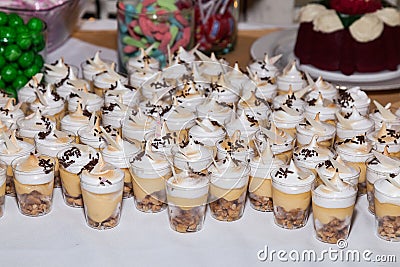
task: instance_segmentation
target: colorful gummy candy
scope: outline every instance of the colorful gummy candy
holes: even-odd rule
[[[45,27],[45,23],[40,19],[33,17],[26,24],[20,16],[14,13],[7,14],[0,11],[0,89],[16,97],[16,91],[25,85],[29,80],[34,75],[42,69],[44,62],[41,52],[45,49],[46,43],[44,31]]]
[[[149,55],[160,61],[161,64],[165,64],[168,52],[168,46],[172,54],[181,47],[188,48],[193,45],[192,41],[193,23],[193,16],[192,1],[184,0],[177,1],[175,0],[142,0],[136,5],[120,2],[118,4],[118,17],[119,41],[120,65],[124,66],[129,58],[135,56],[138,52],[139,48],[147,48],[151,45],[154,45]]]

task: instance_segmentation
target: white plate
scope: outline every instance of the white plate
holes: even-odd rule
[[[396,71],[384,71],[370,74],[364,73],[357,73],[348,76],[336,71],[334,72],[321,70],[309,65],[299,65],[300,69],[308,72],[311,76],[316,77],[321,76],[325,79],[344,87],[360,86],[364,90],[385,90],[400,89],[400,68]],[[263,59],[266,52],[271,55],[283,54],[282,58],[277,62],[277,67],[281,69],[291,60],[295,59],[293,52],[297,34],[297,29],[289,29],[271,33],[257,39],[253,44],[250,52],[253,59]]]

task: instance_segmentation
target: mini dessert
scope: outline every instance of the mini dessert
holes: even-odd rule
[[[302,110],[294,109],[295,108],[290,108],[284,105],[282,105],[279,109],[274,111],[272,114],[271,120],[275,125],[278,129],[283,130],[294,138],[296,135],[296,125],[297,125],[304,122],[304,115]]]
[[[297,147],[294,149],[293,156],[294,161],[296,164],[298,166],[309,170],[316,174],[316,166],[320,163],[325,161],[334,156],[334,152],[330,149],[326,147],[321,146],[318,142],[319,138],[317,135],[314,135],[311,140],[307,145],[301,147]]]
[[[181,143],[183,137],[188,136],[189,129],[193,126],[195,125],[195,121],[196,115],[195,117],[194,113],[187,109],[180,106],[173,106],[167,113],[163,114],[162,118],[165,122],[169,130],[175,133],[180,137],[179,140]]]
[[[55,89],[58,95],[60,95],[62,98],[67,99],[68,95],[76,90],[77,90],[81,91],[90,89],[90,83],[86,80],[77,78],[77,76],[73,73],[75,72],[69,72],[67,77],[59,82],[55,84]]]
[[[117,73],[115,70],[115,63],[112,63],[111,66],[107,66],[107,70],[99,73],[93,76],[93,85],[94,91],[98,96],[103,97],[108,89],[109,88],[119,80],[123,83],[123,84],[128,83],[128,78],[122,75]]]
[[[116,103],[118,101],[129,107],[133,107],[139,104],[139,94],[138,89],[134,87],[127,84],[122,84],[122,82],[118,80],[115,85],[113,85],[109,88],[105,94],[104,98],[104,102],[106,106],[112,103]]]
[[[126,115],[127,119],[122,120],[122,137],[126,140],[132,142],[144,142],[146,134],[150,133],[155,131],[156,125],[156,120],[151,116],[145,115],[140,108],[136,109],[132,109],[128,110]]]
[[[102,59],[100,56],[100,51],[97,51],[94,56],[93,58],[90,58],[83,62],[82,62],[81,66],[83,77],[85,80],[89,81],[91,86],[88,88],[92,88],[94,76],[105,71],[107,71],[107,69],[111,68],[111,61]]]
[[[161,98],[155,94],[154,93],[153,98],[144,100],[140,102],[139,107],[145,115],[153,116],[155,118],[165,114],[172,109],[171,100],[163,97]]]
[[[118,134],[115,140],[102,128],[102,133],[107,139],[108,146],[103,149],[101,153],[102,153],[105,162],[111,164],[116,167],[120,168],[124,174],[124,179],[123,198],[128,198],[133,196],[133,191],[132,178],[131,174],[129,170],[129,160],[139,151],[139,147],[133,144],[123,140],[121,138]]]
[[[329,180],[325,179],[323,184],[314,186],[312,192],[312,204],[314,227],[316,234],[316,238],[321,241],[326,243],[335,244],[340,240],[346,240],[349,234],[352,218],[357,195],[357,189],[351,184],[344,182],[339,178],[339,174],[337,173]]]
[[[261,79],[258,75],[259,74],[253,74],[250,69],[248,69],[249,75],[256,88],[255,90],[256,96],[268,102],[272,102],[272,100],[276,97],[277,93],[277,89],[276,78],[266,78],[266,80]]]
[[[288,162],[292,158],[294,145],[295,142],[293,137],[285,132],[276,128],[275,124],[271,122],[271,129],[262,128],[255,134],[255,138],[258,145],[261,149],[265,149],[267,142],[271,143],[271,149],[274,155],[281,160]]]
[[[155,74],[153,74],[149,77],[147,81],[138,86],[132,84],[130,85],[136,88],[139,88],[139,91],[144,98],[147,99],[151,99],[155,96],[154,95],[158,98],[160,98],[168,92],[174,90],[174,89],[176,85],[177,81],[174,77],[174,79],[169,79],[165,77],[165,72],[160,71]]]
[[[0,107],[4,107],[10,98],[10,96],[6,93],[2,91],[0,93]]]
[[[224,75],[220,75],[217,79],[212,81],[211,84],[211,88],[208,92],[206,89],[206,96],[212,98],[221,103],[224,103],[230,106],[232,106],[237,103],[240,97],[240,88],[234,86]]]
[[[74,112],[71,112],[67,115],[61,120],[61,130],[67,132],[74,134],[76,136],[78,136],[78,129],[87,125],[91,116],[94,116],[94,114],[91,114],[82,110],[82,104],[79,104],[77,108]]]
[[[307,100],[310,99],[316,99],[319,97],[320,93],[324,99],[328,99],[329,101],[336,102],[338,98],[338,91],[331,83],[324,81],[322,77],[320,76],[319,75],[318,79],[314,82],[311,77],[307,76],[310,84],[311,90],[307,95]]]
[[[251,206],[256,210],[261,211],[273,211],[272,192],[272,181],[271,174],[274,170],[279,168],[285,166],[286,162],[280,159],[273,154],[269,142],[265,143],[265,148],[263,151],[259,151],[258,155],[251,159],[249,163],[251,170],[249,179],[249,183],[248,194]]]
[[[196,125],[193,126],[189,131],[189,136],[195,141],[210,147],[215,147],[218,142],[222,140],[225,136],[226,134],[224,129],[220,126],[219,126],[218,122],[211,120],[208,118],[204,118],[202,121],[196,120]]]
[[[283,55],[278,55],[270,58],[268,54],[265,54],[265,58],[262,60],[258,60],[253,62],[248,66],[249,72],[253,73],[253,74],[258,76],[261,80],[271,80],[275,78],[276,78],[279,73],[279,72],[278,68],[274,65],[282,56]]]
[[[16,125],[17,120],[22,118],[24,117],[24,113],[20,108],[22,103],[16,104],[16,99],[10,97],[4,107],[0,107],[0,119],[6,127],[12,130],[17,129],[17,123]]]
[[[168,157],[172,155],[172,147],[182,145],[188,142],[188,136],[183,134],[178,135],[177,133],[170,130],[165,122],[161,125],[157,124],[155,131],[148,133],[145,137],[145,141],[151,142],[152,149],[156,152],[162,153]]]
[[[23,215],[32,216],[34,217],[44,215],[50,212],[52,205],[54,182],[54,161],[53,161],[47,157],[36,155],[31,152],[30,155],[17,158],[12,162],[12,166],[14,174],[14,178],[15,188],[18,206],[20,211]]]
[[[5,162],[1,161],[0,162],[0,219],[4,214],[5,201],[6,187],[6,178],[7,166]]]
[[[279,96],[274,97],[272,101],[274,109],[278,109],[283,105],[296,110],[300,110],[304,111],[304,108],[306,104],[306,102],[301,98],[304,92],[304,90],[302,90],[295,92],[292,91],[292,87],[290,86],[287,94],[277,95]]]
[[[322,94],[319,94],[317,98],[309,99],[311,100],[307,101],[308,105],[305,106],[305,114],[311,117],[315,117],[318,112],[319,114],[320,120],[331,124],[334,125],[336,124],[336,115],[335,115],[339,108],[338,107],[335,103],[327,99],[323,98]]]
[[[91,171],[98,162],[100,155],[95,149],[88,146],[82,145],[74,144],[70,147],[62,150],[57,154],[57,156],[59,163],[59,169],[62,186],[62,191],[64,200],[67,205],[71,207],[83,207],[82,195],[79,176],[84,170]]]
[[[307,86],[307,83],[303,74],[303,73],[298,70],[296,66],[296,61],[293,61],[288,63],[288,65],[284,68],[282,73],[281,74],[277,76],[278,94],[287,94],[289,90],[290,86],[291,87],[293,92],[295,92],[299,91]]]
[[[241,218],[244,212],[247,188],[250,172],[250,168],[242,162],[237,162],[228,155],[228,157],[215,163],[214,165],[210,167],[211,176],[210,181],[210,203],[209,205],[212,217],[221,221],[235,221]]]
[[[110,126],[116,129],[118,129],[118,132],[121,133],[122,126],[122,122],[125,118],[127,116],[128,110],[128,106],[127,106],[122,103],[118,101],[115,103],[111,103],[107,106],[103,106],[102,111],[102,125],[105,126],[111,125]]]
[[[172,148],[173,159],[174,167],[178,170],[189,170],[195,172],[202,172],[206,170],[212,162],[214,157],[213,150],[209,149],[203,144],[197,142],[190,138],[189,137],[189,142],[181,146],[176,146]]]
[[[107,144],[105,140],[102,135],[102,131],[100,127],[100,120],[98,116],[92,115],[89,120],[87,126],[84,126],[78,129],[77,133],[79,138],[80,143],[87,145],[99,151],[101,151]]]
[[[60,129],[60,123],[65,114],[65,108],[64,99],[59,96],[53,89],[53,84],[48,84],[44,93],[37,89],[36,90],[37,99],[32,103],[31,102],[30,108],[31,112],[35,112],[37,109],[41,109],[42,115],[56,123],[57,129]]]
[[[150,142],[146,142],[144,148],[133,157],[130,161],[131,170],[132,174],[133,188],[135,203],[137,209],[143,212],[154,213],[164,210],[166,207],[167,199],[166,201],[165,183],[172,175],[171,167],[167,159],[162,155],[152,151]]]
[[[166,188],[168,207],[168,213],[170,225],[173,230],[182,233],[187,233],[200,231],[202,229],[205,216],[207,202],[209,189],[209,180],[207,176],[203,174],[197,174],[186,171],[184,171],[175,175],[167,180],[166,184]]]
[[[227,125],[230,121],[232,116],[233,110],[232,108],[224,103],[221,103],[214,99],[210,97],[208,97],[202,105],[197,106],[196,111],[197,111],[197,115],[199,118],[203,118],[208,117],[208,118],[217,122],[222,126]]]
[[[338,142],[336,146],[336,152],[342,159],[345,163],[357,169],[360,169],[360,174],[358,184],[358,194],[362,195],[366,193],[366,164],[367,160],[371,158],[373,155],[371,151],[373,147],[367,139],[365,135],[358,135],[351,139],[347,139],[341,142]]]
[[[130,84],[135,87],[139,88],[152,79],[153,76],[157,74],[158,70],[152,69],[145,61],[144,67],[143,67],[139,69],[133,69],[129,71],[128,70],[129,84]],[[128,83],[128,80],[125,82]]]
[[[345,90],[339,90],[339,97],[338,102],[337,102],[340,108],[340,110],[343,114],[347,114],[351,112],[354,106],[363,116],[367,116],[369,112],[369,108],[371,100],[365,92],[360,89],[360,87],[352,87],[352,88]]]
[[[330,158],[330,159],[320,163],[316,167],[316,171],[318,175],[316,179],[316,185],[323,184],[323,181],[330,180],[334,177],[337,172],[340,179],[347,183],[351,184],[356,187],[358,187],[358,183],[360,174],[360,169],[354,167],[344,163],[340,156],[336,156],[336,158]]]
[[[75,136],[71,136],[71,135],[61,131],[56,130],[52,128],[45,131],[40,132],[36,135],[34,139],[37,152],[41,154],[41,155],[45,155],[55,160],[54,177],[55,175],[55,184],[54,182],[55,187],[60,187],[61,183],[59,175],[59,166],[57,158],[57,153],[63,149],[71,146],[71,145],[75,140]]]
[[[3,143],[0,143],[0,160],[4,161],[7,167],[6,174],[6,194],[10,196],[15,196],[14,175],[11,163],[15,159],[22,156],[34,151],[35,147],[31,144],[17,139],[16,140],[15,131],[12,131],[10,136],[4,132],[2,134]]]
[[[118,168],[112,165],[103,163],[101,156],[98,162],[92,170],[83,170],[80,175],[82,196],[84,205],[85,218],[88,226],[98,230],[103,230],[112,228],[118,225],[120,219],[122,203],[124,172]]]
[[[34,88],[37,88],[43,92],[45,92],[44,87],[41,83],[43,77],[43,73],[38,73],[32,77],[25,86],[21,88],[17,91],[18,101],[22,103],[21,108],[24,112],[25,113],[27,113],[29,109],[30,104],[37,98],[36,95],[36,89]]]
[[[144,67],[147,66],[157,71],[160,67],[160,65],[159,61],[154,58],[150,57],[149,54],[154,47],[154,45],[152,45],[145,49],[143,48],[139,48],[140,53],[137,56],[129,58],[126,68],[127,68],[128,72],[132,70],[139,70]]]
[[[190,111],[195,112],[197,106],[202,104],[205,100],[203,93],[198,90],[195,85],[195,82],[187,82],[181,87],[183,88],[178,88],[175,94],[177,104],[181,107],[183,107]]]
[[[64,60],[65,59],[61,58],[55,62],[51,64],[44,64],[45,68],[44,73],[44,80],[46,84],[56,84],[67,78],[70,72],[74,72],[75,76],[78,76],[79,69],[75,66],[64,63]]]
[[[296,229],[305,226],[307,222],[310,209],[311,195],[311,190],[315,177],[315,175],[310,171],[297,167],[292,160],[289,165],[285,167],[282,167],[271,173],[272,177],[272,193],[274,212],[274,221],[279,226],[286,229]]]
[[[254,156],[254,150],[250,145],[250,141],[247,137],[242,137],[241,133],[238,129],[230,136],[227,134],[224,139],[218,142],[216,147],[217,149],[217,159],[222,160],[226,158],[228,153],[233,159],[240,161],[246,161]]]
[[[400,241],[400,237],[399,233],[400,229],[400,184],[400,175],[390,178],[382,179],[378,180],[374,185],[375,196],[374,200],[375,206],[375,214],[377,236],[387,241]]]
[[[252,117],[259,122],[259,124],[266,126],[268,124],[270,115],[271,115],[271,110],[268,105],[267,101],[262,98],[257,97],[255,92],[254,91],[249,93],[251,94],[247,97],[242,97],[240,101],[238,102],[237,113],[244,112],[247,116]]]
[[[383,152],[385,147],[386,147],[389,154],[391,156],[398,158],[400,158],[400,133],[395,130],[391,129],[388,129],[385,122],[383,122],[382,127],[379,129],[373,132],[367,134],[367,138],[369,142],[373,145],[374,149],[379,152]]]
[[[246,114],[246,110],[243,110],[240,114],[239,116],[232,118],[230,122],[227,124],[226,128],[227,134],[231,136],[235,131],[239,130],[244,137],[251,140],[255,133],[259,128],[259,124],[258,120],[254,117],[250,115]]]
[[[322,147],[331,148],[335,140],[336,130],[335,126],[325,122],[321,122],[319,116],[320,113],[317,113],[314,119],[307,116],[305,116],[306,121],[304,124],[300,124],[296,126],[296,130],[297,134],[296,139],[297,140],[296,145],[300,147],[304,146],[310,143],[313,136],[318,136],[318,144]]]
[[[393,177],[397,176],[400,172],[400,161],[390,157],[386,147],[383,154],[375,151],[372,151],[374,158],[367,162],[367,169],[366,173],[367,185],[367,197],[369,205],[368,207],[369,211],[373,214],[375,213],[374,200],[374,185],[377,180],[386,178],[387,177]]]
[[[384,107],[378,102],[374,100],[374,103],[377,108],[377,110],[370,114],[369,113],[369,118],[373,120],[375,123],[375,128],[376,130],[381,128],[383,123],[385,123],[387,128],[399,128],[400,124],[400,117],[396,116],[391,110],[391,103],[389,103]]]
[[[345,116],[338,112],[336,113],[337,123],[336,125],[337,131],[336,141],[342,141],[346,139],[350,139],[358,135],[367,134],[371,133],[374,129],[374,122],[366,117],[365,117],[353,106],[351,113]]]
[[[72,89],[73,92],[68,95],[68,111],[70,112],[74,112],[77,108],[80,103],[81,103],[84,109],[91,113],[95,112],[99,115],[101,114],[100,110],[104,103],[104,102],[103,98],[93,93],[89,92],[85,89],[81,91],[80,90]]]
[[[253,85],[253,83],[251,79],[241,71],[240,67],[238,62],[236,62],[233,68],[229,68],[229,71],[225,73],[226,78],[230,81],[230,83],[234,85],[234,87],[239,88],[238,92],[242,94],[243,92],[243,88],[248,88]],[[248,91],[255,91],[255,87],[250,90]]]
[[[51,127],[55,127],[55,124],[47,118],[42,115],[40,110],[38,109],[33,113],[27,116],[28,117],[21,118],[17,120],[18,133],[18,137],[22,138],[22,140],[29,143],[34,144],[34,138],[36,134],[40,132],[49,130]]]

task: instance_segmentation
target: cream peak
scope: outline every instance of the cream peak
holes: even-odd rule
[[[9,154],[13,154],[21,150],[21,148],[18,144],[15,134],[15,132],[17,131],[13,130],[10,137],[4,132],[2,132],[3,138],[5,142],[6,148],[7,146],[7,151]]]
[[[396,160],[388,156],[382,154],[378,152],[373,150],[372,152],[374,155],[378,160],[381,164],[388,168],[399,168],[400,166],[400,161],[398,160]]]
[[[314,128],[318,131],[321,132],[325,132],[326,130],[325,126],[324,128],[324,122],[323,124],[320,120],[320,113],[318,112],[313,120],[312,118],[311,118],[306,115],[305,117],[306,119],[311,125]]]
[[[373,102],[384,119],[391,120],[396,120],[397,118],[397,116],[392,113],[389,109],[390,105],[387,108],[382,106],[380,103],[375,100]]]

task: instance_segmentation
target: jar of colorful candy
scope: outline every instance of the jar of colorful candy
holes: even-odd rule
[[[25,21],[17,14],[13,13],[7,14],[0,11],[0,89],[16,98],[16,91],[22,87],[30,80],[32,76],[41,71],[45,60],[46,50],[46,24],[40,19],[34,17],[30,18]]]
[[[166,64],[169,51],[172,54],[178,50],[180,46],[186,49],[192,48],[194,41],[194,6],[192,0],[128,0],[124,1],[118,1],[117,6],[118,32],[118,65],[121,72],[126,72],[126,64],[130,57],[134,57],[140,53],[139,48],[146,49],[150,47],[149,56],[155,58],[160,62],[162,66]]]
[[[233,50],[236,43],[239,14],[239,4],[240,0],[196,0],[195,7],[196,29],[195,39],[199,46],[199,50],[200,50],[208,54],[212,52],[219,54],[225,54]]]

